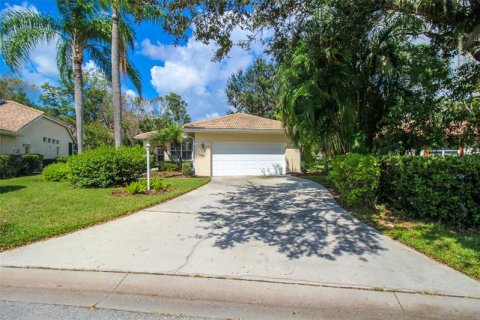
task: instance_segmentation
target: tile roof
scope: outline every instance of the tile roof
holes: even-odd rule
[[[184,125],[184,129],[226,129],[243,131],[242,130],[254,131],[257,130],[261,131],[264,130],[284,130],[283,123],[279,121],[243,113],[237,113],[207,120],[192,122]]]
[[[25,126],[31,122],[44,114],[44,112],[27,106],[10,100],[6,100],[6,101],[0,104],[0,130],[4,130],[13,132],[17,132]]]
[[[157,133],[157,131],[150,131],[148,132],[142,133],[135,136],[134,138],[140,140],[144,140],[154,138]]]

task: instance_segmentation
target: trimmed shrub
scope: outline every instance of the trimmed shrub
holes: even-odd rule
[[[55,163],[48,166],[44,168],[42,174],[45,180],[50,181],[64,181],[68,180],[69,169],[67,163],[66,163],[58,162],[60,163]]]
[[[186,162],[182,163],[182,174],[186,176],[193,176],[194,174],[193,163],[191,162]]]
[[[161,172],[172,172],[179,171],[179,164],[176,162],[166,161],[159,162],[158,169]]]
[[[32,174],[37,171],[40,171],[42,166],[43,156],[39,154],[23,154],[19,155],[13,154],[0,154],[0,176],[5,178],[9,177],[13,177]]]
[[[408,217],[429,220],[434,220],[450,224],[470,226],[478,226],[480,222],[480,156],[448,157],[433,157],[429,158],[410,156],[386,156],[381,158],[381,173],[379,189],[379,200],[389,205],[403,215]]]
[[[133,195],[138,194],[142,194],[146,192],[146,184],[145,182],[140,180],[141,181],[134,181],[127,185],[126,189],[129,193]]]
[[[74,185],[84,187],[105,187],[125,185],[137,179],[140,175],[146,171],[146,158],[142,147],[139,146],[135,147],[124,147],[117,149],[110,147],[102,147],[88,151],[82,154],[69,157],[68,163],[70,172],[69,179]]]
[[[68,157],[63,156],[52,159],[44,159],[43,162],[43,167],[46,167],[50,165],[50,164],[59,163],[66,163],[68,159]]]
[[[29,175],[35,172],[39,172],[41,170],[43,159],[43,155],[37,154],[25,154],[20,157],[23,159],[23,165],[19,173],[21,175]]]
[[[335,157],[332,162],[331,167],[331,171],[329,177],[339,191],[344,197],[349,206],[373,206],[375,201],[380,174],[380,167],[378,159],[375,156],[355,154],[354,153]]]

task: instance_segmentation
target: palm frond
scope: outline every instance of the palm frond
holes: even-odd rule
[[[29,54],[34,47],[42,41],[47,41],[47,42],[55,40],[58,35],[53,29],[36,29],[34,30],[20,30],[2,39],[1,46],[1,51],[5,62],[12,70],[16,71],[21,70],[23,66],[29,59]]]
[[[140,73],[138,71],[131,62],[128,62],[126,65],[126,72],[133,85],[134,85],[138,92],[141,97],[142,94],[142,82]]]
[[[61,34],[58,32],[59,26],[54,17],[44,16],[35,11],[27,9],[15,10],[9,9],[3,12],[0,21],[1,52],[5,62],[11,69],[18,71],[28,59],[29,51],[42,41],[51,41],[56,39]]]
[[[59,71],[61,81],[65,83],[70,83],[72,78],[72,49],[71,45],[72,45],[70,40],[60,39],[57,44],[57,64]]]
[[[105,44],[109,44],[111,40],[111,36],[112,24],[111,20],[107,15],[101,15],[103,16],[98,16],[94,18],[89,19],[87,24],[86,24],[85,28],[82,32],[83,37],[90,40],[88,42],[96,42]]]
[[[111,65],[110,58],[111,52],[109,48],[107,47],[101,47],[99,48],[95,46],[89,46],[85,48],[85,50],[88,55],[95,63],[102,73],[109,79],[111,79]]]
[[[135,42],[135,32],[132,26],[124,19],[120,19],[119,22],[119,34],[121,38],[122,42],[122,45],[126,48],[133,50]]]

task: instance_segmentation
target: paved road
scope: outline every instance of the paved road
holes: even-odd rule
[[[86,320],[94,320],[98,319],[105,320],[116,320],[120,319],[125,320],[200,320],[208,318],[198,318],[170,316],[148,313],[132,312],[104,309],[87,308],[72,306],[57,305],[17,302],[5,301],[0,301],[0,320],[10,320],[14,319],[31,320],[63,320],[67,319]]]
[[[267,178],[230,178],[214,179],[211,183],[179,198],[123,218],[64,236],[37,243],[0,254],[0,265],[6,266],[135,272],[199,275],[286,282],[319,284],[339,287],[382,288],[400,291],[426,291],[452,295],[480,297],[480,283],[392,240],[358,221],[344,211],[324,188],[312,182],[292,177],[271,177]]]

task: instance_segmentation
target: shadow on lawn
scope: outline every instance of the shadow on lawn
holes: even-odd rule
[[[5,186],[0,186],[0,194],[2,194],[15,191],[26,188],[26,186],[20,185],[9,185]]]
[[[362,260],[366,261],[365,254],[375,254],[384,249],[379,241],[380,232],[359,222],[340,208],[327,192],[311,182],[293,178],[286,178],[288,182],[271,185],[258,186],[250,185],[240,187],[234,192],[228,192],[217,202],[200,210],[199,221],[210,223],[206,228],[211,231],[207,236],[215,239],[214,245],[220,248],[225,249],[244,243],[256,240],[276,248],[278,252],[285,254],[289,259],[297,259],[303,256],[315,256],[331,260],[345,254],[357,256]]]

